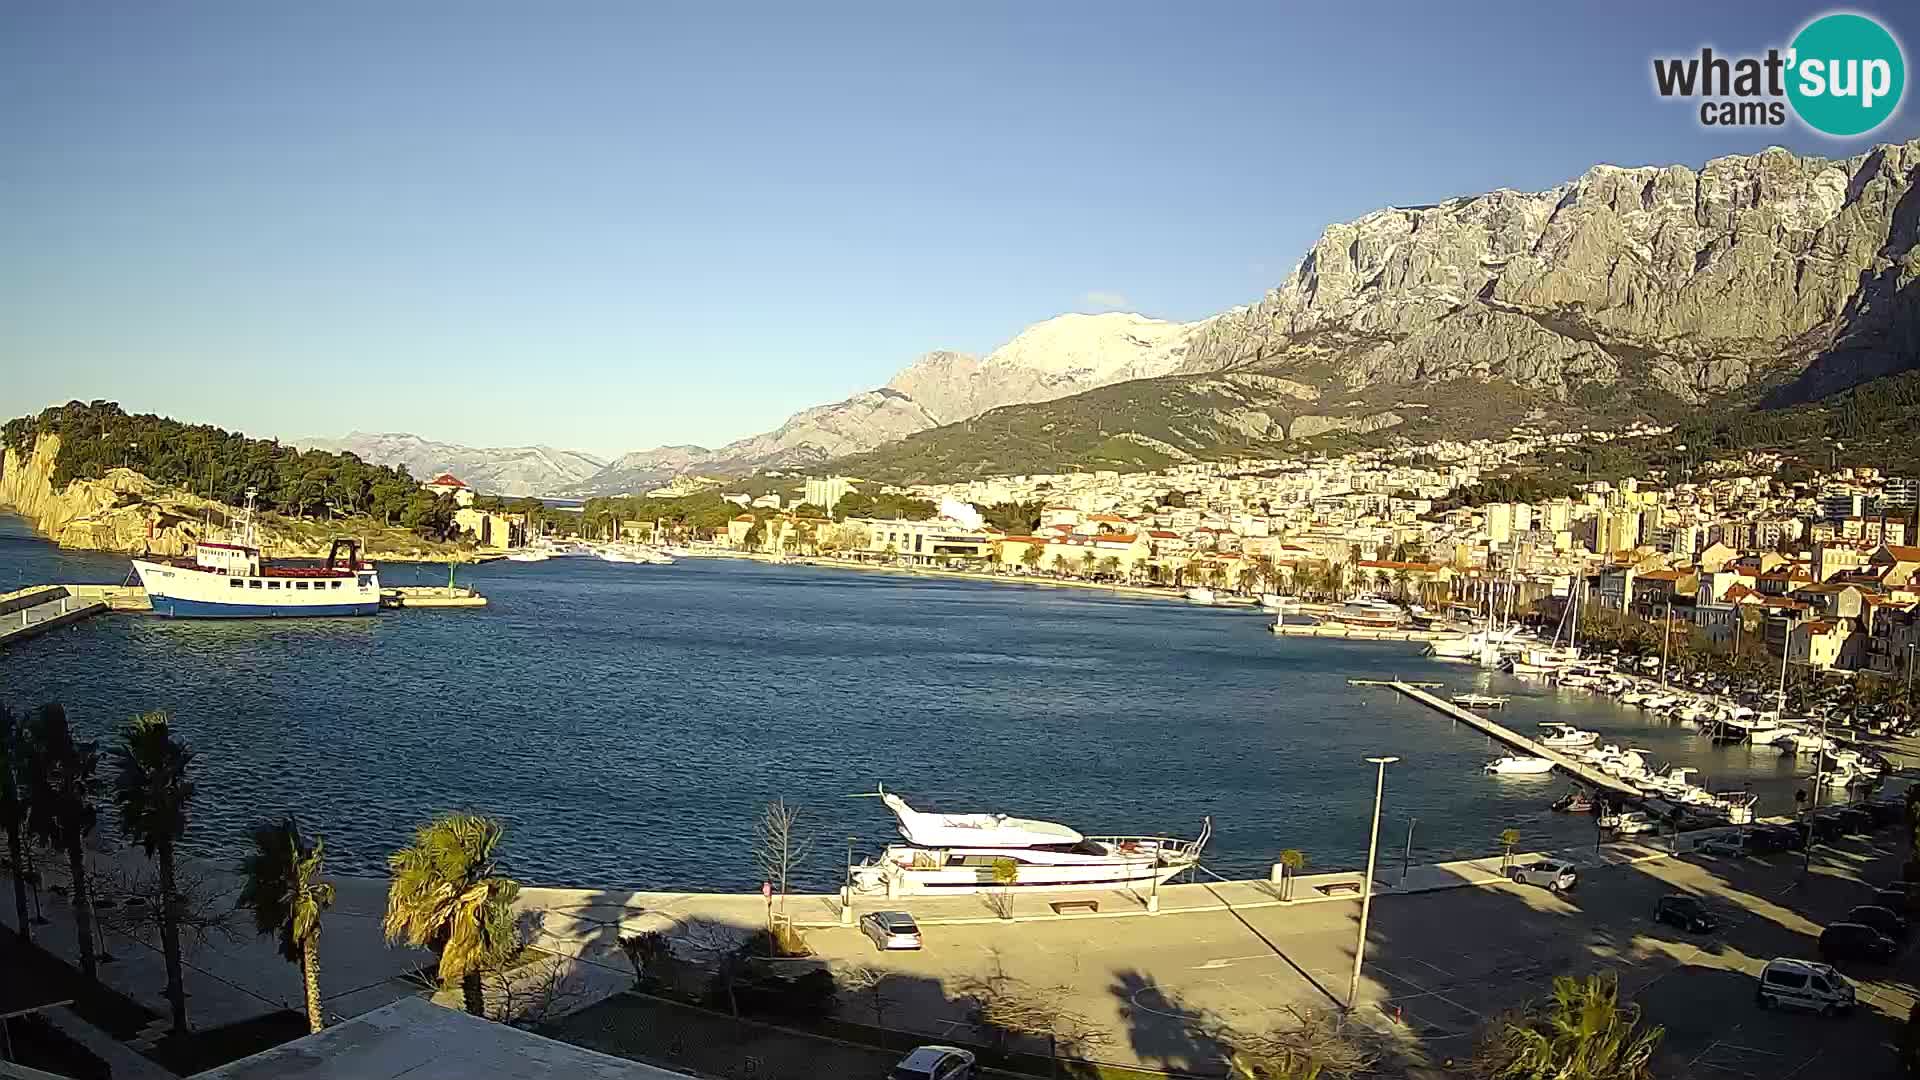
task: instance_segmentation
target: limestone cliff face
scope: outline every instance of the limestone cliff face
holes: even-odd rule
[[[128,469],[116,469],[100,480],[74,480],[57,492],[51,481],[60,445],[59,435],[40,436],[31,454],[22,459],[15,449],[8,448],[0,465],[0,505],[29,519],[37,530],[62,547],[89,550],[135,552],[146,550],[165,556],[189,552],[202,527],[189,516],[194,508],[178,498],[166,499],[145,476]]]
[[[1306,362],[1332,364],[1332,374],[1349,388],[1453,379],[1499,380],[1564,399],[1580,384],[1639,379],[1694,403],[1767,376],[1793,376],[1844,344],[1865,311],[1884,313],[1890,327],[1912,306],[1909,287],[1920,272],[1913,243],[1920,216],[1920,140],[1838,160],[1799,156],[1780,148],[1712,160],[1704,168],[1595,166],[1576,180],[1542,192],[1497,191],[1428,207],[1387,209],[1327,229],[1287,280],[1254,305],[1224,314],[1194,334],[1181,370],[1197,373],[1247,368],[1281,374]],[[1826,390],[1846,384],[1846,372],[1828,372]]]

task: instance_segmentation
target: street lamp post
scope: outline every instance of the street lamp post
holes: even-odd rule
[[[1365,759],[1377,766],[1376,794],[1373,811],[1368,859],[1362,890],[1362,907],[1355,950],[1355,957],[1347,1001],[1347,1011],[1352,1012],[1357,1003],[1358,986],[1363,964],[1377,854],[1379,825],[1384,787],[1384,772],[1386,765],[1399,761],[1398,756],[1382,756]]]
[[[851,880],[851,864],[856,837],[849,835],[847,839],[847,853],[845,863],[845,876],[839,922],[843,926],[851,926],[853,922],[853,890]]]

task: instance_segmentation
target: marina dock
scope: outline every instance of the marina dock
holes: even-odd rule
[[[400,586],[382,588],[380,606],[384,609],[419,608],[473,608],[487,606],[488,599],[469,587],[453,586]]]
[[[1468,725],[1522,752],[1553,761],[1558,768],[1593,788],[1636,800],[1645,797],[1645,793],[1636,786],[1529,738],[1485,716],[1454,705],[1410,683],[1395,681],[1350,680],[1353,685],[1379,685],[1389,687],[1458,721]]]
[[[0,647],[4,647],[65,625],[108,611],[110,605],[104,600],[75,595],[65,586],[52,585],[30,587],[0,595]]]

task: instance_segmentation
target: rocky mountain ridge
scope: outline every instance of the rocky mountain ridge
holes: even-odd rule
[[[302,448],[352,453],[371,464],[406,467],[416,479],[428,479],[442,472],[450,472],[484,493],[516,496],[548,494],[578,484],[605,468],[608,462],[591,454],[542,446],[475,448],[430,440],[410,433],[373,433],[354,431],[339,439],[315,438],[295,440],[293,444]]]
[[[1196,324],[1173,323],[1132,313],[1068,314],[1034,324],[983,358],[951,351],[929,352],[899,372],[884,386],[793,414],[777,428],[711,449],[693,445],[664,446],[626,454],[608,463],[587,455],[541,447],[488,450],[434,442],[414,435],[354,433],[340,440],[306,439],[301,445],[352,452],[371,463],[406,466],[417,478],[448,470],[482,492],[503,494],[584,495],[640,492],[687,474],[729,475],[773,468],[808,468],[1003,406],[1061,398],[1120,381],[1165,374],[1177,369]],[[590,470],[577,468],[579,462],[596,463]]]
[[[1640,416],[1667,417],[1704,406],[1738,409],[1811,400],[1920,364],[1920,139],[1840,159],[1799,156],[1780,148],[1714,159],[1702,168],[1595,166],[1568,183],[1538,193],[1501,190],[1420,207],[1388,208],[1327,228],[1279,288],[1195,327],[1176,374],[1048,402],[1014,406],[876,450],[837,466],[895,480],[927,479],[989,468],[1142,467],[1222,452],[1277,453],[1307,437],[1384,431],[1415,438],[1494,433],[1526,418],[1569,425]]]
[[[1496,431],[1528,417],[1566,423],[1666,414],[1703,405],[1792,404],[1920,364],[1920,139],[1833,160],[1776,149],[1714,159],[1701,167],[1596,165],[1568,182],[1536,193],[1502,189],[1425,206],[1391,207],[1327,228],[1280,285],[1255,301],[1193,324],[1169,323],[1132,314],[1066,315],[1034,325],[985,357],[946,351],[926,353],[880,388],[798,413],[777,429],[717,448],[667,447],[626,455],[567,490],[578,494],[641,490],[677,475],[823,466],[921,480],[992,467],[1140,467],[1227,451],[1278,452],[1309,438],[1390,431],[1411,436]]]

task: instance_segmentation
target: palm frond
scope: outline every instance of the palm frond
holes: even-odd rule
[[[516,882],[494,874],[494,852],[505,830],[498,820],[476,815],[448,814],[418,828],[412,845],[393,853],[388,860],[392,876],[383,927],[389,941],[431,949],[439,953],[439,978],[447,983],[497,962],[515,943],[512,906],[520,888]]]
[[[122,729],[120,745],[115,748],[112,793],[124,830],[151,856],[159,846],[172,844],[186,831],[188,807],[195,793],[195,785],[186,777],[195,752],[171,733],[169,714],[155,710],[136,717]]]

